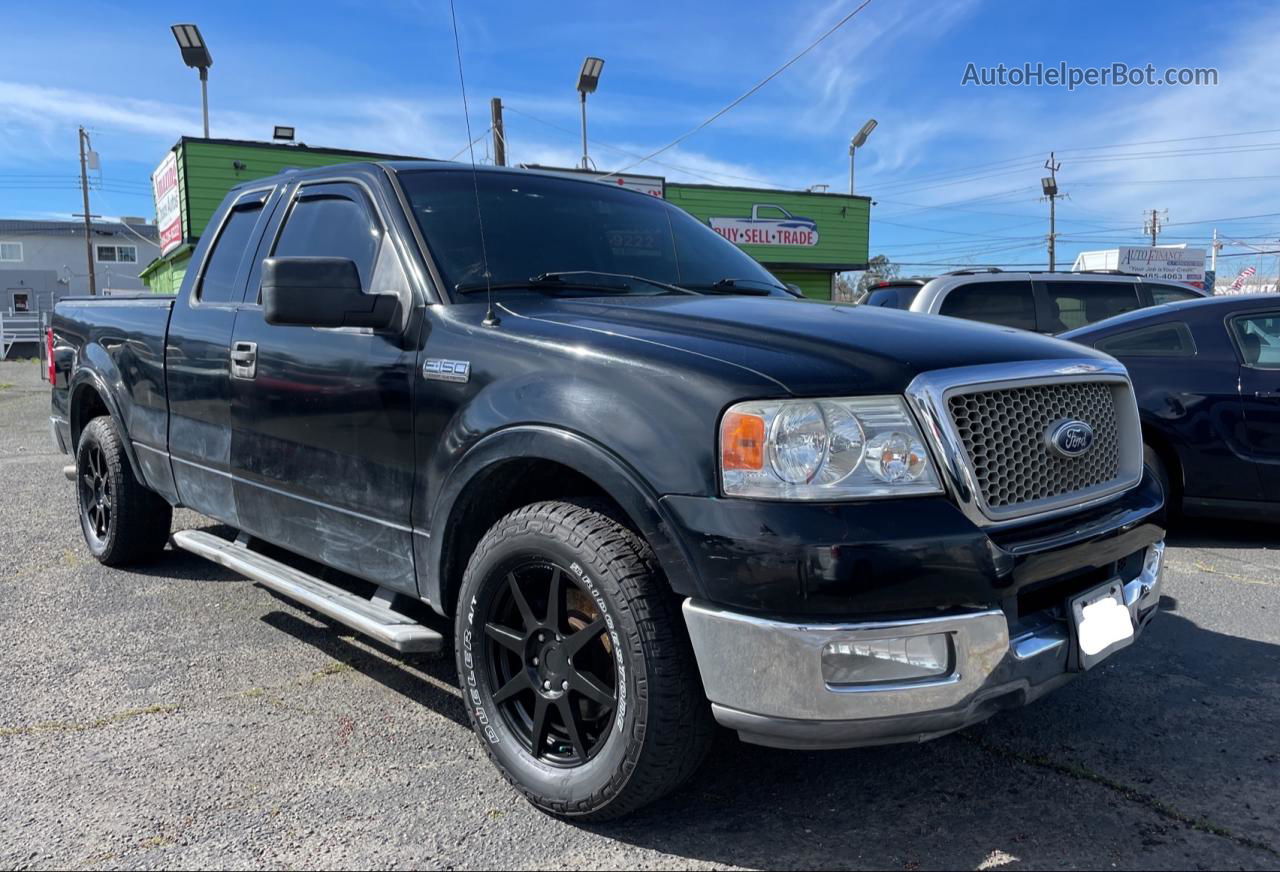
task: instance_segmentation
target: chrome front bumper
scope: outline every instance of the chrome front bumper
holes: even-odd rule
[[[978,610],[906,620],[841,624],[801,624],[781,622],[728,611],[688,598],[683,609],[704,686],[718,723],[737,731],[744,741],[783,748],[838,748],[928,740],[979,722],[1000,710],[1025,704],[1066,683],[1079,669],[1070,625],[1059,619],[1011,630],[1002,610]],[[947,674],[910,681],[831,685],[824,678],[821,655],[828,642],[852,643],[946,633],[953,653]],[[1141,574],[1123,585],[1123,597],[1137,637],[1158,610],[1164,545],[1161,541],[1149,547]]]

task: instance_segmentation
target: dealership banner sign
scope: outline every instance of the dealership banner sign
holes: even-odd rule
[[[819,237],[817,222],[810,218],[794,215],[780,206],[762,203],[752,205],[750,217],[710,217],[707,222],[715,232],[736,245],[801,246],[811,247],[818,245]]]
[[[1145,277],[1177,281],[1203,287],[1205,276],[1205,250],[1197,248],[1153,247],[1120,247],[1117,252],[1117,267],[1120,271],[1135,273]]]
[[[180,245],[183,239],[180,190],[178,182],[177,155],[171,150],[152,175],[153,194],[156,208],[157,226],[162,256]]]

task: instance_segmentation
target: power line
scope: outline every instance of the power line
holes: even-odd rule
[[[1194,178],[1123,180],[1114,180],[1095,182],[1075,182],[1074,184],[1082,186],[1105,186],[1143,184],[1176,184],[1214,182],[1252,181],[1278,179],[1280,175],[1261,175],[1255,176],[1208,177]]]
[[[1280,142],[1270,142],[1245,145],[1143,152],[1130,152],[1122,154],[1074,158],[1075,163],[1100,163],[1135,160],[1205,156],[1225,154],[1238,154],[1274,151],[1280,148]]]
[[[1146,161],[1163,158],[1192,157],[1225,154],[1253,153],[1280,150],[1280,143],[1254,147],[1236,147],[1220,150],[1190,150],[1159,153],[1155,152],[1074,159],[1080,163],[1103,163],[1119,161],[1142,160]],[[956,176],[946,180],[915,187],[901,187],[902,183],[887,183],[877,190],[886,190],[895,195],[909,194],[988,179],[1020,174],[1034,167],[1031,165],[1020,165],[996,171]],[[1112,184],[1114,182],[1076,182],[1087,185]],[[1142,179],[1124,183],[1143,183]],[[1206,179],[1203,181],[1217,181],[1223,179]],[[1275,178],[1269,176],[1249,178]]]
[[[695,127],[666,145],[654,151],[636,162],[607,174],[616,176],[674,147],[706,127],[718,119],[757,92],[771,81],[806,55],[869,5],[871,0],[864,1],[800,52],[740,96]]]
[[[1122,149],[1148,145],[1154,145],[1224,138],[1280,133],[1280,128],[1267,129],[1164,139],[1091,146],[1073,146],[1057,149],[1058,153],[1071,152]],[[1031,154],[973,165],[966,168],[955,168],[887,182],[880,188],[895,187],[936,179],[944,179],[981,170],[1029,161],[1037,164],[1043,151],[1035,154]],[[1096,160],[1087,156],[1078,159],[1079,161]],[[1019,167],[1007,167],[1011,172],[1016,171]]]
[[[445,160],[449,161],[453,161],[463,153],[474,146],[474,144],[488,135],[493,128],[491,126],[460,149],[450,157]]]
[[[1280,254],[1280,249],[1274,250],[1264,250],[1236,253],[1218,254],[1219,259],[1231,257],[1253,257],[1274,254]]]

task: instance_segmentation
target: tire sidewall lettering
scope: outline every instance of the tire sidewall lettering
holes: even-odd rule
[[[491,744],[498,745],[501,737],[494,728],[491,718],[479,689],[479,682],[476,672],[476,660],[473,649],[473,636],[477,599],[473,596],[470,601],[466,616],[467,626],[461,637],[462,660],[464,667],[464,677],[466,685],[463,689],[464,700],[471,710],[487,741]]]
[[[625,662],[622,651],[622,642],[613,617],[602,593],[589,574],[575,561],[570,564],[571,571],[582,581],[603,617],[611,641],[618,678],[617,680],[618,698],[614,723],[614,732],[620,734],[624,733],[627,704],[627,687]]]

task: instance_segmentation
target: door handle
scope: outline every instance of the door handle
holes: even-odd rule
[[[233,343],[230,355],[231,371],[232,378],[253,379],[256,375],[256,354],[257,346],[255,342],[241,342]]]
[[[1276,398],[1280,398],[1280,391],[1258,391],[1253,395],[1257,398],[1271,399]]]

